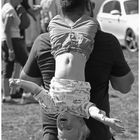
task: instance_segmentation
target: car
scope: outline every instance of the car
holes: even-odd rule
[[[100,26],[103,31],[111,33],[116,36],[122,46],[126,47],[129,51],[134,52],[138,51],[139,39],[139,21],[138,4],[138,0],[105,0],[101,5],[99,11],[97,15],[97,19],[100,25]]]

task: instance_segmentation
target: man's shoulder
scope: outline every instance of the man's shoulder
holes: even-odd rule
[[[51,49],[50,40],[50,38],[49,33],[42,33],[44,34],[40,34],[35,40],[33,47],[34,47],[38,50],[43,49]]]
[[[44,41],[49,41],[50,40],[50,36],[48,32],[44,33],[43,33],[38,36],[37,39]]]
[[[45,33],[41,34],[36,38],[34,42],[30,53],[33,55],[37,56],[37,57],[41,56],[45,54],[46,55],[50,55],[51,53],[51,49],[50,38],[48,33]]]
[[[98,30],[95,37],[95,41],[98,40],[96,41],[100,40],[105,41],[111,40],[112,41],[116,41],[117,39],[113,34],[99,30]]]
[[[94,44],[95,48],[101,48],[113,50],[111,49],[115,50],[113,49],[117,50],[115,49],[120,49],[121,47],[121,46],[118,40],[113,34],[101,31],[102,30],[98,30],[95,37],[95,43]]]

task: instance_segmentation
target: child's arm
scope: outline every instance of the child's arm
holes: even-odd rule
[[[105,112],[97,108],[96,106],[92,105],[93,106],[89,107],[89,113],[91,117],[105,124],[106,125],[110,126],[113,130],[115,130],[116,133],[123,133],[125,130],[123,126],[121,126],[121,121],[117,119],[113,118],[111,118],[107,117]]]
[[[52,111],[55,107],[54,103],[52,99],[48,93],[47,95],[47,91],[43,88],[42,88],[35,83],[34,82],[18,79],[10,79],[9,82],[10,86],[15,86],[15,87],[19,86],[28,92],[31,92],[33,96],[40,104],[43,108],[48,109],[52,109]]]

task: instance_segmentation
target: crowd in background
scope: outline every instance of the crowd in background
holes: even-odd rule
[[[24,56],[23,57],[21,52],[20,56],[25,59],[28,54],[29,54],[35,39],[41,33],[48,32],[47,27],[51,19],[56,15],[60,13],[60,5],[59,1],[53,0],[42,0],[38,1],[32,0],[34,1],[22,0],[12,0],[3,0],[2,3],[2,8],[3,10],[6,4],[7,3],[11,3],[11,4],[15,11],[20,21],[20,24],[18,25],[20,34],[20,37],[24,43],[25,50],[27,50],[26,56]],[[6,60],[5,62],[5,55],[6,54],[2,53],[2,79],[3,83],[2,88],[2,102],[5,103],[17,103],[11,98],[21,98],[22,96],[22,102],[20,103],[36,102],[29,93],[24,93],[23,89],[19,88],[10,88],[9,85],[8,80],[11,78],[18,78],[21,70],[25,63],[24,61],[24,64],[19,63],[19,58],[15,57],[15,58],[17,58],[12,61]],[[3,16],[10,13],[6,13],[8,10],[7,11],[3,14],[2,12],[2,23],[6,24],[3,22],[6,18]],[[5,72],[6,70],[5,69],[11,73],[10,75],[6,76]],[[9,68],[8,68],[11,62],[13,63],[13,68],[11,67],[9,71]],[[9,26],[8,28],[10,31],[10,28],[14,25],[10,25],[9,23],[5,26]],[[5,24],[2,28],[4,29]],[[7,6],[8,8],[11,6]],[[5,66],[9,65],[8,66],[8,67]]]

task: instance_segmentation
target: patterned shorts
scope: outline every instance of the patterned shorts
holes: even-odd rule
[[[93,105],[93,103],[89,102],[90,98],[90,90],[91,88],[89,83],[88,82],[80,81],[65,79],[58,79],[54,77],[53,77],[51,81],[49,94],[53,100],[58,111],[60,112],[67,111],[72,114],[80,117],[89,118],[89,115],[88,110],[91,105]]]

